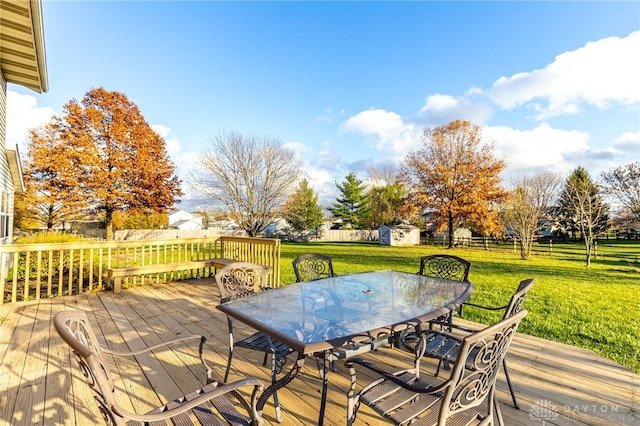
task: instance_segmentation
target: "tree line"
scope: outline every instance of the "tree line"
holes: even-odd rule
[[[627,224],[640,222],[640,163],[632,162],[602,173],[600,182],[595,182],[584,168],[578,167],[567,177],[548,172],[523,176],[505,185],[500,177],[507,164],[493,155],[494,145],[483,141],[480,127],[467,121],[457,120],[443,126],[424,129],[420,148],[408,153],[399,166],[368,170],[365,181],[351,171],[343,181],[335,182],[339,195],[331,206],[320,206],[317,195],[305,177],[302,161],[278,139],[235,132],[222,132],[214,136],[201,154],[188,182],[212,210],[226,215],[251,236],[257,236],[280,217],[296,230],[316,230],[325,220],[325,211],[345,229],[376,229],[382,225],[413,224],[421,228],[447,233],[451,247],[455,228],[463,226],[482,236],[502,236],[505,232],[518,238],[522,259],[530,257],[533,242],[542,224],[550,223],[584,238],[588,265],[595,237],[611,225],[610,206],[604,199],[616,200],[616,217]],[[146,121],[137,106],[121,93],[93,87],[80,102],[71,99],[64,107],[63,115],[30,132],[24,167],[25,193],[16,194],[16,224],[24,226],[45,224],[48,230],[65,221],[91,215],[104,221],[108,239],[112,237],[113,226],[128,224],[157,227],[182,194],[182,182],[175,174],[175,166],[167,154],[165,141]]]

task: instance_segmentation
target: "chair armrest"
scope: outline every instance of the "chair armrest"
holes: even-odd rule
[[[166,341],[134,351],[124,352],[115,351],[102,347],[102,352],[114,356],[133,356],[138,355],[158,349],[173,344],[189,340],[196,339],[200,339],[199,350],[199,356],[202,363],[206,370],[208,383],[213,382],[212,375],[213,371],[204,358],[203,349],[207,340],[206,336],[200,335],[190,335]]]
[[[176,407],[165,410],[159,413],[147,414],[137,414],[129,411],[120,406],[116,403],[112,408],[113,412],[124,418],[145,423],[159,421],[172,417],[190,410],[199,405],[212,399],[229,393],[234,392],[243,387],[252,386],[254,387],[251,398],[251,407],[255,409],[258,393],[262,391],[264,386],[259,379],[248,378],[239,380],[235,382],[219,386],[211,384],[199,390],[200,395],[192,399],[181,402],[174,401],[174,404],[178,404]]]
[[[352,377],[352,383],[355,383],[355,365],[359,365],[372,371],[379,375],[383,378],[390,381],[403,388],[416,393],[427,394],[435,393],[450,385],[448,381],[447,381],[437,386],[433,386],[423,381],[417,380],[412,380],[412,381],[420,384],[416,386],[411,384],[401,377],[402,375],[409,374],[411,378],[416,379],[414,373],[414,369],[410,369],[393,372],[393,373],[381,368],[369,361],[361,358],[352,358],[345,362],[345,366],[350,369]]]
[[[168,345],[173,344],[192,339],[201,339],[201,348],[207,340],[206,336],[196,335],[187,336],[178,338],[163,342],[150,346],[137,350],[125,352],[114,351],[107,348],[102,347],[102,352],[110,355],[127,356],[133,356],[148,352]]]
[[[497,307],[493,307],[480,305],[468,302],[464,302],[463,305],[468,306],[476,307],[481,309],[492,310],[496,311],[499,310],[503,310],[507,308],[509,306],[508,305]]]

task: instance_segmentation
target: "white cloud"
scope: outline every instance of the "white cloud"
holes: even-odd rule
[[[371,109],[361,112],[351,117],[342,125],[342,130],[360,133],[371,138],[367,141],[379,151],[389,157],[402,157],[409,151],[416,148],[420,142],[421,129],[412,124],[405,123],[401,116],[393,112],[386,111],[381,109]]]
[[[566,173],[575,167],[575,160],[584,156],[589,152],[588,137],[587,133],[575,130],[570,131],[552,128],[545,123],[531,130],[521,131],[505,127],[487,127],[483,129],[483,140],[495,141],[495,156],[506,161],[510,173],[520,173],[526,170],[546,170],[561,173]]]
[[[636,132],[625,132],[613,142],[613,147],[618,150],[631,156],[631,160],[640,161],[640,131]]]
[[[552,63],[541,69],[516,74],[510,77],[500,77],[485,94],[501,107],[508,110],[531,103],[539,119],[566,114],[575,114],[581,112],[584,104],[591,105],[603,110],[616,103],[628,107],[637,106],[640,102],[640,62],[637,57],[640,50],[640,31],[636,31],[625,37],[611,37],[588,43],[583,47],[557,55]]]
[[[179,140],[175,137],[170,137],[171,129],[164,125],[158,124],[155,124],[150,127],[165,140],[166,145],[166,149],[169,155],[174,155],[178,153],[181,149],[181,145]]]
[[[338,191],[335,185],[335,178],[331,171],[309,165],[306,170],[306,177],[311,188],[313,188],[315,194],[318,195],[318,203],[324,207],[330,207],[335,202]]]
[[[19,146],[20,151],[26,152],[26,141],[28,136],[29,130],[46,124],[55,115],[55,111],[51,108],[47,107],[37,107],[37,97],[27,94],[20,94],[11,90],[7,90],[7,113],[6,136],[6,146],[9,147]]]
[[[332,108],[328,107],[320,114],[319,114],[315,117],[316,122],[325,123],[333,123],[335,114],[332,109]]]
[[[424,105],[411,121],[421,127],[434,127],[444,125],[452,121],[460,119],[472,122],[478,125],[483,125],[492,114],[492,108],[488,105],[480,103],[474,103],[469,97],[454,97],[449,95],[435,94],[427,97]],[[471,95],[477,94],[478,89],[472,89],[467,93]]]
[[[301,143],[297,142],[288,142],[283,144],[283,148],[284,147],[290,150],[298,156],[298,158],[302,158],[312,150],[307,146]]]

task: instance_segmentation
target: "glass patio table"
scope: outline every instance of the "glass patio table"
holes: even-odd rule
[[[396,333],[449,313],[470,297],[474,289],[471,283],[441,279],[404,272],[387,270],[344,275],[284,286],[218,305],[220,311],[287,345],[299,354],[289,372],[265,390],[258,400],[258,408],[261,412],[266,401],[274,392],[294,379],[303,367],[306,356],[313,355],[322,358],[324,363],[323,385],[320,407],[318,425],[322,425],[323,421],[328,381],[328,354],[346,346],[373,340],[383,336],[392,336]]]

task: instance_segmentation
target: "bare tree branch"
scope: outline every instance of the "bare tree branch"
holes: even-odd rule
[[[539,174],[516,179],[513,183],[514,188],[511,199],[502,213],[504,224],[520,239],[520,251],[521,257],[524,261],[529,258],[534,240],[540,228],[541,222],[547,217],[550,208],[557,197],[561,184],[561,179],[559,175],[547,171]]]
[[[211,146],[202,153],[199,163],[202,171],[191,175],[192,186],[200,193],[225,207],[230,217],[251,236],[256,236],[274,221],[302,174],[302,165],[293,152],[282,146],[279,140],[251,135],[245,135],[235,132],[222,132],[211,140]]]

